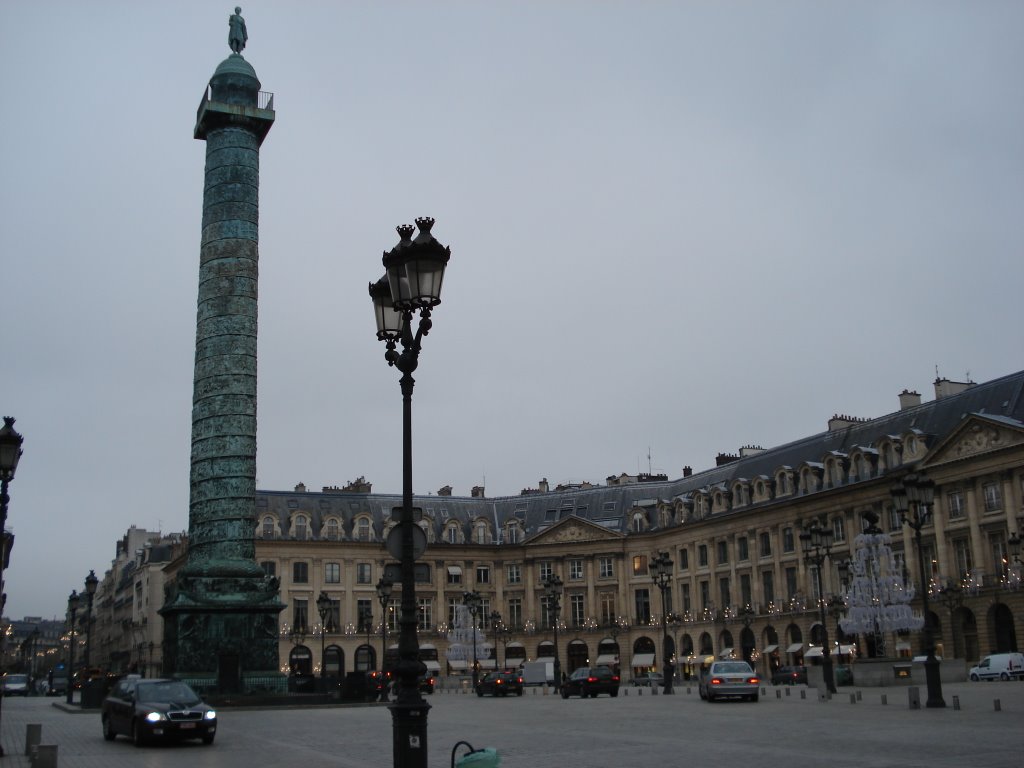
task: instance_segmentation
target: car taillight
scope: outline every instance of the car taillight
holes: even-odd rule
[[[496,685],[501,685],[503,682],[503,680],[499,679],[498,678],[495,682]]]
[[[588,684],[589,683],[593,683],[597,682],[597,678],[593,676],[589,676],[587,679]]]
[[[619,678],[620,679],[618,675],[613,675],[612,680],[614,682],[619,682]]]
[[[756,677],[750,677],[747,682],[750,684],[755,684],[755,685],[759,683],[759,679]]]
[[[723,683],[722,679],[716,677],[710,680],[710,684],[714,685],[718,685]]]
[[[523,679],[522,677],[518,677],[517,680],[517,682],[521,684],[523,683]]]

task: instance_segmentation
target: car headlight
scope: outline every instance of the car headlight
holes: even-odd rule
[[[149,712],[145,717],[146,721],[151,723],[155,723],[166,719],[166,717],[163,713],[159,712]]]
[[[212,720],[216,719],[216,710],[207,710],[204,715],[204,719],[208,720]]]

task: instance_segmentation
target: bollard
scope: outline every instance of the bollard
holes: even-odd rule
[[[850,702],[851,704],[855,704],[857,700],[857,696],[855,694],[851,693],[849,697]]]
[[[36,752],[36,757],[32,768],[57,768],[58,745],[39,745]]]
[[[791,689],[790,687],[786,687],[785,692],[787,697],[791,695]]]
[[[953,702],[953,710],[961,710],[959,696],[957,695],[952,696]]]
[[[629,694],[629,688],[624,688],[623,691],[624,695],[628,696]]]
[[[862,699],[862,693],[861,691],[857,691],[856,693],[856,697],[857,701],[861,701]]]
[[[658,690],[657,686],[652,684],[651,689],[652,696],[653,695],[658,695]]]
[[[776,689],[776,697],[777,699],[781,699],[782,692],[778,689]]]
[[[36,747],[40,744],[42,725],[37,723],[30,723],[26,725],[25,750],[24,754],[28,756],[32,755]]]
[[[908,688],[908,702],[910,710],[917,710],[921,708],[920,699],[920,691],[918,686],[912,686]]]
[[[638,688],[637,690],[637,694],[638,696],[642,696],[643,692],[643,690],[642,688]]]
[[[687,686],[686,690],[686,694],[689,695],[691,695],[691,687],[689,686]]]
[[[884,705],[883,706],[887,705],[887,695],[882,693],[881,698],[881,705]]]
[[[995,699],[993,700],[994,706],[994,711],[998,712],[1001,711],[1001,703],[1000,699]]]
[[[802,689],[800,692],[800,698],[802,699],[806,699],[806,689]]]

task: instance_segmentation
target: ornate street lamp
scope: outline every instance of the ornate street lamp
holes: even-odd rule
[[[673,642],[668,630],[667,616],[669,612],[668,593],[671,586],[673,563],[667,552],[661,552],[650,561],[653,583],[660,589],[662,601],[662,610],[661,625],[663,636],[663,689],[665,694],[674,694],[673,688],[674,666],[671,661],[674,655]]]
[[[16,420],[12,417],[4,417],[4,425],[0,430],[0,593],[3,593],[4,580],[3,573],[6,567],[9,556],[9,539],[6,528],[9,501],[8,488],[9,484],[14,478],[19,460],[22,454],[23,437],[12,428]],[[2,665],[2,648],[0,648],[0,676],[4,672]],[[5,755],[0,745],[0,756]]]
[[[822,571],[825,560],[830,556],[833,532],[822,527],[816,520],[799,535],[803,547],[804,563],[815,566],[818,599],[820,609],[822,649],[822,668],[824,682],[828,691],[833,694],[837,692],[834,680],[833,667],[827,629],[827,606],[824,596],[822,581]]]
[[[553,574],[543,582],[544,593],[547,598],[549,613],[552,620],[554,655],[554,662],[553,667],[556,693],[561,691],[562,684],[561,677],[561,667],[559,659],[558,634],[558,621],[560,610],[560,601],[563,591],[563,582],[559,576]]]
[[[492,611],[490,615],[490,619],[494,628],[495,640],[501,640],[503,647],[502,669],[507,667],[507,646],[511,638],[512,631],[508,626],[503,623],[500,612],[496,611]]]
[[[958,654],[955,621],[955,613],[962,606],[964,599],[964,591],[962,585],[948,578],[944,584],[937,586],[934,590],[933,594],[948,610],[950,617],[950,629],[953,645],[953,659],[958,658]]]
[[[376,592],[379,603],[381,607],[382,620],[381,624],[382,638],[381,669],[383,675],[384,669],[386,659],[387,643],[387,610],[393,589],[393,582],[381,576],[376,586]]]
[[[903,522],[914,530],[914,538],[917,546],[922,606],[924,621],[922,629],[922,643],[926,658],[924,664],[926,676],[927,694],[926,706],[930,708],[944,708],[945,704],[942,694],[939,662],[934,653],[934,636],[929,618],[928,591],[929,582],[926,576],[921,530],[931,519],[933,510],[935,487],[935,482],[921,474],[910,473],[902,479],[902,483],[894,485],[890,490],[894,506]]]
[[[376,315],[377,338],[386,344],[385,360],[401,372],[400,386],[403,398],[403,500],[400,517],[401,545],[401,593],[398,680],[398,699],[390,705],[393,721],[393,768],[427,768],[427,718],[429,707],[420,693],[418,682],[426,667],[419,658],[418,623],[415,595],[415,564],[412,461],[411,398],[415,382],[412,376],[417,367],[422,340],[432,327],[431,312],[439,303],[445,268],[450,258],[450,249],[440,244],[431,233],[433,218],[420,218],[415,221],[420,233],[413,239],[413,226],[403,225],[396,228],[401,241],[382,257],[386,275],[368,287]],[[414,336],[412,329],[414,311],[419,313],[420,319]],[[396,344],[401,344],[402,352],[397,351]]]
[[[327,688],[326,681],[325,642],[325,637],[327,630],[327,621],[331,612],[331,600],[325,591],[321,591],[316,602],[318,614],[320,618],[321,634],[321,683],[322,689],[326,692]]]
[[[89,678],[82,681],[82,698],[81,703],[83,707],[92,707],[99,706],[100,702],[95,701],[91,693],[93,686],[90,670],[90,652],[93,633],[94,617],[93,611],[94,605],[94,599],[99,580],[92,569],[84,580],[86,600],[86,630],[87,634],[84,661],[85,675]]]
[[[469,611],[472,618],[473,638],[473,657],[472,680],[473,690],[476,691],[478,684],[478,660],[477,656],[478,634],[478,620],[477,618],[480,613],[482,604],[482,596],[476,591],[466,591],[463,596],[463,603]]]
[[[80,597],[77,591],[73,590],[68,599],[68,611],[70,619],[70,632],[69,655],[67,673],[67,681],[66,704],[72,704],[74,687],[73,683],[75,646],[77,641],[75,628],[76,626],[76,617],[80,602]]]

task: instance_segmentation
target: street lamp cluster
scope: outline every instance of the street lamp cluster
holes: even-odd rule
[[[560,692],[562,685],[561,667],[559,657],[558,632],[558,623],[560,611],[560,603],[563,592],[563,581],[557,574],[551,574],[542,584],[547,602],[553,633],[554,656],[553,667],[554,685],[556,692]]]
[[[832,694],[837,692],[834,679],[833,668],[827,628],[827,602],[824,597],[822,577],[822,572],[825,561],[830,557],[833,532],[815,521],[801,532],[799,537],[803,546],[804,562],[815,567],[816,581],[821,623],[822,663],[823,680],[827,689]]]
[[[472,684],[474,692],[477,688],[479,679],[478,669],[479,665],[477,649],[478,645],[478,633],[479,629],[478,616],[480,615],[483,599],[479,592],[475,591],[466,591],[463,596],[463,603],[471,614],[472,626],[473,662],[472,671]]]
[[[927,689],[927,708],[944,708],[945,704],[942,694],[939,662],[935,655],[934,634],[930,619],[928,602],[929,582],[926,575],[922,541],[922,528],[932,519],[935,489],[934,481],[922,475],[912,473],[905,476],[901,483],[896,484],[889,490],[894,506],[902,521],[913,530],[917,550],[923,615],[922,644],[926,658],[924,663]]]
[[[674,694],[673,688],[674,666],[672,660],[675,654],[673,640],[669,633],[668,627],[670,607],[668,602],[671,585],[673,563],[667,552],[662,552],[651,559],[652,580],[661,593],[662,605],[661,625],[663,637],[662,664],[664,694]]]
[[[387,363],[401,371],[400,387],[403,399],[402,461],[403,465],[403,495],[399,526],[401,584],[399,662],[396,669],[398,691],[397,700],[390,705],[393,721],[393,763],[396,768],[427,768],[427,718],[429,707],[422,697],[417,683],[426,666],[419,658],[415,593],[415,560],[412,464],[411,398],[415,383],[412,374],[417,368],[423,338],[432,327],[431,312],[439,303],[445,269],[450,258],[450,249],[437,241],[431,233],[435,219],[424,217],[415,220],[420,233],[413,239],[414,228],[408,224],[397,227],[400,242],[382,256],[386,274],[368,287],[376,319],[378,340],[385,342]],[[420,314],[418,326],[414,334],[412,325],[415,312]]]

